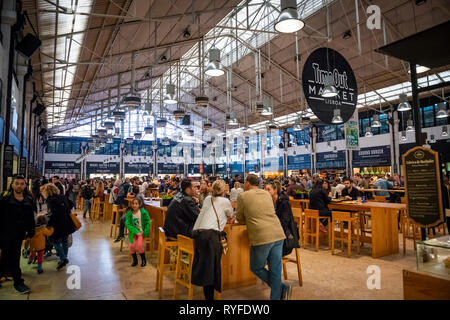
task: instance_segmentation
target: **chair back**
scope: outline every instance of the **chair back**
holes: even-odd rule
[[[299,200],[291,199],[290,198],[290,202],[291,208],[301,208],[301,205]]]
[[[350,212],[336,211],[332,211],[332,217],[333,221],[347,221],[351,220],[351,214]]]
[[[374,199],[376,202],[389,202],[385,199],[387,198],[383,196],[376,196],[375,194]]]
[[[403,197],[401,197],[401,203],[403,204],[407,204],[407,200],[405,196]]]
[[[305,217],[319,217],[319,210],[309,209],[305,209]]]
[[[181,235],[177,235],[177,237],[178,247],[180,251],[188,253],[193,255],[194,253],[194,240],[191,238]]]

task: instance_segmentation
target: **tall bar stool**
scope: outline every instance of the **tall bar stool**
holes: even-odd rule
[[[174,287],[174,300],[176,300],[178,296],[177,290],[179,285],[188,288],[188,300],[193,300],[193,286],[191,282],[192,267],[193,263],[194,253],[194,239],[180,235],[177,236],[178,247],[178,251],[176,267]]]
[[[305,209],[304,221],[303,242],[303,246],[305,249],[307,242],[309,236],[312,244],[313,237],[315,240],[315,248],[317,253],[319,247],[319,240],[320,234],[319,227],[320,219],[328,219],[328,240],[330,248],[331,246],[331,225],[329,217],[319,217],[319,210],[309,209]]]
[[[99,210],[99,200],[98,198],[94,198],[92,199],[91,208],[91,214],[90,219],[91,217],[91,222],[94,222],[98,220]]]
[[[119,210],[119,206],[114,204],[112,206],[111,222],[110,227],[110,233],[109,237],[112,237],[113,235],[113,230],[114,232],[114,238],[118,237],[117,236],[117,231],[119,227],[121,215],[125,210],[123,209]]]
[[[356,238],[357,253],[360,254],[360,227],[359,223],[358,218],[352,217],[350,212],[332,211],[333,224],[336,223],[340,226],[340,236],[336,238],[334,224],[332,228],[331,252],[334,256],[335,242],[336,240],[341,241],[341,248],[344,252],[344,242],[347,241],[348,245],[347,255],[350,259],[351,255],[351,246],[352,240]],[[347,237],[344,236],[344,222],[348,223],[348,232]],[[354,230],[356,230],[356,237],[354,234]]]
[[[300,252],[299,248],[294,248],[296,257],[296,259],[294,259],[287,257],[288,256],[282,258],[282,265],[283,269],[284,279],[287,280],[287,272],[286,263],[290,262],[291,263],[295,263],[297,266],[298,276],[299,286],[302,286],[302,275],[300,259]]]
[[[178,241],[170,241],[166,240],[165,232],[163,228],[159,227],[158,245],[157,262],[156,290],[159,291],[159,299],[162,299],[163,293],[163,280],[165,274],[175,274],[176,264],[176,258],[175,254],[177,250],[178,246]]]

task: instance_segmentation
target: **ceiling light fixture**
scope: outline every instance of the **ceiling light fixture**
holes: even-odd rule
[[[408,101],[407,95],[404,93],[403,93],[399,95],[399,99],[400,101],[397,110],[401,112],[407,111],[411,110],[411,106]]]
[[[347,30],[343,35],[343,39],[349,39],[352,35],[351,30]]]
[[[265,116],[269,116],[273,114],[272,107],[268,106],[264,106],[262,112],[261,110],[261,115]]]
[[[334,81],[332,76],[330,75],[328,75],[324,77],[324,87],[321,96],[325,98],[334,97],[338,95],[338,92],[335,86],[334,85]]]
[[[443,125],[445,126],[442,126],[442,136],[446,137],[450,134],[448,134],[448,129],[447,125]]]
[[[371,132],[371,127],[366,127],[365,137],[372,137],[373,135],[372,130]]]
[[[280,14],[273,28],[278,32],[283,33],[294,33],[300,30],[304,27],[305,23],[298,17],[297,4],[297,0],[281,0],[280,3],[281,7]]]
[[[442,102],[438,104],[438,110],[436,114],[436,118],[445,118],[449,116],[449,113],[447,109],[446,108],[446,103],[444,102]]]
[[[343,123],[343,120],[340,114],[340,109],[334,109],[334,115],[332,119],[332,123],[334,124],[338,124]]]
[[[407,123],[406,132],[412,132],[416,129],[414,129],[414,124],[412,119],[408,119],[410,120],[407,120]]]
[[[177,103],[177,101],[175,93],[175,85],[171,83],[170,83],[166,85],[166,94],[165,94],[163,102],[167,104],[173,104]]]
[[[373,117],[371,124],[371,127],[375,128],[380,127],[381,127],[381,123],[379,119],[379,115],[378,114],[374,114]]]
[[[211,77],[215,77],[224,75],[224,71],[221,62],[220,54],[220,50],[216,48],[211,48],[209,51],[209,62],[205,71],[205,74]]]

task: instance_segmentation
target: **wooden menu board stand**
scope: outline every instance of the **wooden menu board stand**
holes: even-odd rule
[[[437,152],[429,148],[421,147],[414,147],[406,152],[402,157],[405,180],[406,194],[408,213],[409,218],[413,220],[418,225],[424,228],[434,227],[444,221],[444,213],[442,191],[441,177],[439,155]]]

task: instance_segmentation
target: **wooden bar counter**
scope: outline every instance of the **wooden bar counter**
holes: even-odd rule
[[[228,253],[222,255],[222,284],[223,290],[233,289],[257,284],[256,283],[256,276],[250,271],[250,245],[247,232],[247,229],[245,225],[232,224],[227,224],[223,230],[227,233],[228,243]]]

